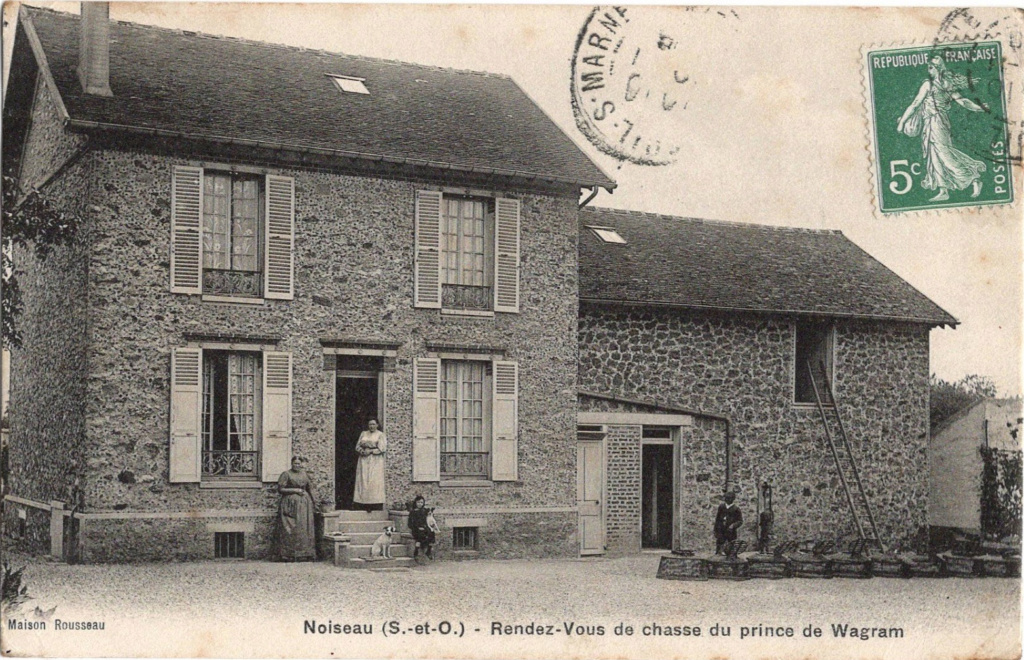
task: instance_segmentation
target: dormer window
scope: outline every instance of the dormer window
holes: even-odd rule
[[[626,240],[613,228],[607,227],[587,226],[599,238],[605,243],[622,244],[627,244]]]
[[[328,74],[338,88],[343,92],[349,93],[364,94],[368,95],[370,93],[365,84],[365,78],[347,76],[332,74]]]

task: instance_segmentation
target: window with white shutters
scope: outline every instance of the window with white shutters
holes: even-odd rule
[[[291,353],[275,351],[231,350],[215,345],[207,348],[175,348],[172,353],[170,465],[170,482],[231,481],[276,481],[281,473],[289,468],[291,456],[291,408],[292,376]]]
[[[171,290],[176,293],[201,294],[215,297],[292,299],[294,295],[294,180],[289,177],[253,174],[208,168],[181,166],[174,168],[172,187]]]
[[[470,313],[519,312],[520,239],[520,202],[512,199],[475,197],[442,193],[435,191],[418,191],[416,208],[415,306]]]

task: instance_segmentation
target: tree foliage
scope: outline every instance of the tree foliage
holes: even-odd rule
[[[9,615],[17,611],[26,601],[32,599],[27,593],[27,587],[22,584],[23,573],[25,566],[15,570],[5,559],[2,565],[2,573],[0,573],[0,610],[5,614]]]
[[[960,411],[986,398],[997,397],[997,388],[990,378],[975,374],[968,375],[958,381],[950,382],[940,379],[933,374],[930,380],[930,426],[932,434],[946,422]]]
[[[31,251],[38,260],[45,261],[55,247],[66,245],[73,239],[78,227],[78,219],[56,208],[49,199],[36,190],[21,195],[16,179],[4,174],[2,181],[2,238],[0,242],[0,272],[2,276],[2,294],[0,302],[0,315],[2,319],[2,339],[4,348],[20,347],[21,337],[17,325],[17,319],[22,310],[21,293],[17,277],[18,273],[13,257],[15,248],[25,248]]]
[[[1019,538],[1021,534],[1022,494],[1022,455],[1020,451],[1007,451],[991,447],[979,447],[983,461],[981,497],[981,527],[984,537],[997,540],[1012,536]]]

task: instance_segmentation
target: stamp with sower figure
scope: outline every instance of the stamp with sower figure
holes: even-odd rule
[[[1013,199],[1010,149],[1002,67],[1001,43],[997,41],[943,43],[901,48],[867,50],[865,64],[869,95],[877,201],[881,212],[886,213],[1011,203]]]

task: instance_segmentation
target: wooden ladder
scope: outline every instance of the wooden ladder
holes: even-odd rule
[[[852,450],[839,411],[837,402],[831,388],[824,363],[820,364],[820,373],[826,375],[823,379],[825,392],[833,407],[838,433],[838,443],[834,438],[812,365],[808,360],[807,366],[818,409],[820,413],[830,449],[836,464],[841,483],[847,498],[860,538],[886,552],[878,532],[877,527],[870,504],[867,499]]]

